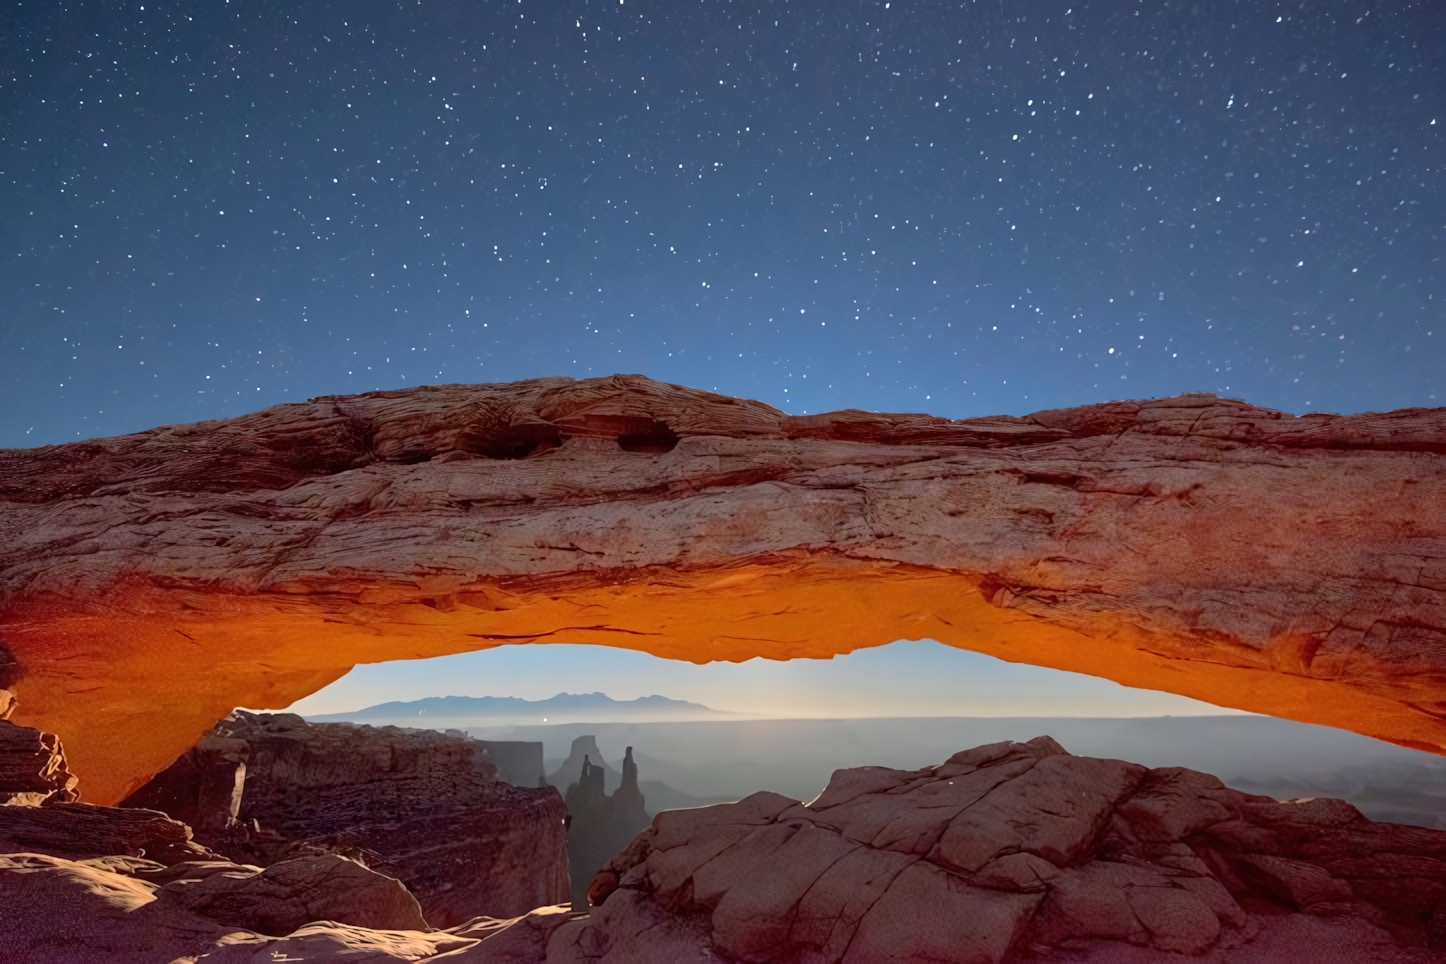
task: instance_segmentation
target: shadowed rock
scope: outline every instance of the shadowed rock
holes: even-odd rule
[[[12,654],[19,722],[61,735],[88,800],[116,802],[171,762],[234,706],[284,706],[340,677],[354,664],[542,641],[612,644],[688,661],[821,657],[916,637],[1365,734],[1440,753],[1446,734],[1446,410],[1299,417],[1202,394],[962,421],[851,411],[793,418],[765,405],[629,376],[579,381],[556,377],[503,385],[425,387],[284,405],[239,418],[0,454],[0,644]]]
[[[588,909],[588,887],[595,873],[612,857],[622,850],[650,821],[643,795],[638,785],[638,769],[632,755],[632,748],[627,746],[619,786],[610,796],[605,791],[605,765],[592,763],[588,755],[584,754],[577,782],[570,785],[565,798],[569,817],[568,848],[573,910],[582,912]],[[582,746],[589,746],[596,752],[595,737],[583,735],[573,742],[574,753]]]
[[[942,964],[1039,960],[1099,962],[1192,960],[1283,964],[1309,960],[1426,962],[1446,946],[1446,833],[1372,822],[1336,799],[1281,802],[1232,791],[1207,774],[1071,756],[1047,736],[1024,743],[996,744],[958,753],[939,766],[913,772],[874,767],[838,771],[822,795],[806,805],[766,792],[733,804],[663,813],[591,883],[593,915],[559,930],[542,963],[658,960],[737,961],[930,961]]]
[[[4,906],[5,938],[0,960],[68,964],[152,964],[223,951],[234,943],[251,947],[251,956],[224,959],[253,961],[258,950],[316,921],[328,921],[320,930],[343,933],[365,932],[383,939],[387,930],[411,932],[410,945],[428,948],[428,958],[441,949],[470,946],[473,941],[437,940],[427,933],[416,901],[400,883],[336,855],[286,860],[266,869],[223,862],[181,863],[168,868],[149,861],[114,858],[80,861],[24,853],[0,856],[0,906]],[[320,956],[288,959],[322,960]]]
[[[542,742],[479,740],[478,742],[485,752],[489,761],[498,769],[500,778],[516,786],[527,787],[540,787],[548,785],[544,767],[543,746]],[[447,730],[452,733],[461,731]]]
[[[762,792],[734,804],[662,813],[591,881],[591,915],[546,906],[512,919],[472,918],[443,931],[424,931],[419,907],[399,882],[332,853],[284,860],[264,868],[205,858],[167,864],[128,854],[73,860],[31,853],[0,856],[0,900],[5,922],[0,959],[61,964],[143,964],[180,960],[243,964],[280,960],[519,964],[737,964],[744,962],[997,964],[1047,961],[1080,964],[1299,964],[1304,961],[1427,964],[1446,954],[1446,832],[1371,822],[1341,800],[1278,801],[1231,790],[1206,773],[1071,756],[1049,737],[964,750],[938,766],[910,771],[868,767],[837,771],[825,791],[808,804]],[[64,811],[89,805],[1,806],[0,811]]]
[[[251,714],[240,710],[223,721],[192,750],[126,801],[127,806],[171,806],[194,821],[198,839],[236,861],[264,865],[299,855],[341,853],[402,882],[415,894],[430,925],[448,928],[483,913],[506,918],[565,899],[568,885],[562,800],[554,789],[520,788],[501,782],[476,741],[430,731],[336,723],[310,724],[294,714]]]
[[[605,793],[618,787],[622,776],[607,763],[597,744],[595,735],[585,734],[573,738],[568,756],[553,774],[547,778],[548,783],[565,792],[571,786],[579,782],[586,763],[599,773],[600,789]]]

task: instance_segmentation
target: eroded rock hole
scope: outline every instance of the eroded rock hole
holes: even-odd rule
[[[635,419],[635,424],[617,437],[618,444],[624,451],[641,453],[660,454],[669,452],[678,444],[679,438],[666,423],[657,420]]]
[[[473,451],[490,459],[523,459],[558,447],[561,443],[560,434],[554,426],[544,423],[525,423],[506,426],[485,439],[478,440]]]

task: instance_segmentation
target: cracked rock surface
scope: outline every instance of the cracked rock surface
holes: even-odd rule
[[[688,960],[719,962],[896,962],[1137,961],[1290,962],[1320,960],[1397,962],[1439,960],[1446,938],[1446,833],[1370,822],[1345,802],[1324,799],[1283,803],[1230,790],[1208,774],[1071,756],[1049,737],[964,750],[937,767],[916,771],[864,768],[838,771],[824,792],[808,805],[766,792],[733,804],[663,813],[592,881],[592,917],[560,926],[538,963]]]
[[[252,415],[0,455],[0,681],[21,695],[17,722],[60,735],[87,800],[113,804],[171,762],[235,706],[283,707],[336,679],[355,664],[541,641],[601,643],[692,661],[826,656],[915,637],[1297,720],[1336,726],[1438,753],[1446,747],[1446,409],[1297,417],[1203,394],[962,421],[853,411],[794,417],[762,404],[628,376],[418,388],[281,405]]]

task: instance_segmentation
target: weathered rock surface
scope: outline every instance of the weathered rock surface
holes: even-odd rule
[[[69,801],[79,799],[76,790],[77,778],[69,772],[59,740],[54,734],[45,733],[0,719],[0,804],[36,805],[49,801]],[[0,701],[7,699],[8,693]]]
[[[390,929],[413,932],[406,944],[430,949],[426,955],[473,944],[471,940],[437,939],[427,933],[416,901],[398,881],[376,874],[345,858],[329,855],[284,861],[264,870],[225,862],[182,863],[166,867],[153,861],[115,857],[76,861],[29,853],[0,855],[0,894],[4,939],[0,943],[0,962],[63,964],[158,964],[196,957],[237,943],[250,946],[258,960],[321,960],[322,956],[282,958],[256,955],[258,950],[317,921],[329,922],[312,932],[371,933],[373,941],[386,938],[376,931]]]
[[[436,927],[450,927],[482,914],[506,919],[568,898],[564,801],[553,788],[521,788],[502,783],[476,741],[430,731],[335,723],[311,724],[292,714],[255,714],[239,711],[218,724],[193,748],[124,803],[166,810],[195,826],[197,839],[234,860],[268,866],[287,857],[334,852],[358,859],[371,869],[402,881],[420,902],[427,922]]]
[[[222,861],[182,863],[167,867],[145,859],[114,857],[75,861],[37,854],[0,854],[0,964],[226,964],[271,964],[278,960],[358,964],[412,961],[516,962],[543,958],[547,937],[570,918],[565,908],[541,908],[517,920],[475,918],[447,931],[426,928],[416,901],[400,883],[333,854],[284,861],[264,870]],[[487,956],[468,955],[483,944],[492,945]]]
[[[173,767],[150,795],[195,807],[218,803],[226,813],[208,824],[231,845],[257,852],[283,851],[265,867],[233,862],[194,842],[190,827],[158,811],[69,802],[63,795],[15,790],[35,778],[36,765],[0,771],[0,793],[13,798],[0,809],[0,964],[130,964],[194,964],[196,959],[269,962],[277,960],[416,961],[473,946],[509,923],[491,918],[467,918],[461,932],[430,928],[415,897],[402,882],[308,840],[288,843],[237,816],[244,801],[244,770],[252,748],[243,738],[212,735],[191,753],[192,765]],[[258,772],[275,779],[282,768],[303,787],[334,784],[339,774],[349,777],[354,794],[370,785],[385,802],[365,812],[376,820],[391,806],[430,809],[430,817],[450,813],[463,832],[476,829],[477,815],[447,810],[497,787],[490,764],[476,765],[468,740],[440,739],[433,733],[337,727],[307,737],[300,719],[245,715],[229,721],[238,730],[267,743]],[[542,865],[512,880],[471,887],[471,879],[497,870],[478,863],[461,876],[460,896],[495,897],[500,889],[522,903],[548,875],[546,836],[560,837],[560,828],[550,824],[535,853]],[[65,774],[64,791],[74,789],[61,748],[50,733],[26,738],[47,751],[34,758],[42,773]],[[456,856],[450,839],[436,837],[432,851],[443,865]],[[235,789],[235,794],[207,793],[206,781]],[[499,844],[515,851],[530,842],[512,839]],[[483,809],[499,808],[494,792]],[[566,891],[566,869],[561,880],[552,889]],[[533,796],[557,798],[551,789]],[[332,818],[348,811],[331,807]]]
[[[283,706],[337,678],[354,664],[538,641],[600,642],[695,661],[825,656],[903,638],[920,638],[1370,735],[1439,752],[1446,746],[1446,409],[1298,418],[1203,394],[964,421],[852,411],[793,418],[767,406],[628,376],[583,381],[555,378],[503,385],[430,387],[288,404],[233,420],[161,428],[118,438],[0,453],[0,637],[14,656],[20,722],[61,735],[88,799],[113,803],[171,761],[234,706]]]
[[[117,855],[148,859],[165,865],[198,860],[220,859],[221,855],[194,841],[191,828],[165,814],[151,810],[114,808],[79,802],[51,802],[44,805],[0,807],[0,853],[30,852],[77,860],[98,859]]]
[[[43,961],[53,964],[266,964],[278,960],[460,964],[826,964],[916,964],[1022,964],[1032,960],[1084,964],[1427,964],[1446,955],[1446,832],[1370,822],[1341,800],[1278,801],[1233,791],[1205,773],[1070,756],[1049,737],[964,750],[938,766],[911,772],[873,767],[837,771],[825,791],[809,804],[762,792],[735,804],[662,813],[592,880],[590,916],[546,906],[514,919],[472,918],[446,930],[427,930],[417,903],[400,883],[335,854],[296,857],[262,868],[213,859],[166,863],[124,854],[77,860],[23,853],[0,856],[1,963]],[[0,813],[86,807],[65,804],[0,807]]]
[[[961,752],[939,767],[917,771],[864,768],[838,771],[824,793],[807,805],[766,792],[733,804],[664,813],[592,881],[593,916],[558,929],[542,962],[678,960],[847,962],[1160,961],[1180,959],[1250,962],[1437,960],[1446,947],[1446,833],[1371,822],[1340,800],[1280,802],[1233,791],[1206,774],[1071,756],[1046,736],[1025,744],[1003,743]]]
[[[266,934],[287,935],[313,921],[335,921],[372,929],[427,930],[418,901],[401,882],[338,855],[328,854],[285,859],[266,868],[222,862],[192,863],[141,876],[161,884],[161,892],[182,907],[206,917]]]

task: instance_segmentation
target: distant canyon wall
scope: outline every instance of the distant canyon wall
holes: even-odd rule
[[[1446,752],[1446,409],[1297,418],[1204,394],[963,421],[849,411],[794,418],[762,404],[626,376],[580,381],[557,377],[503,385],[426,387],[281,405],[252,415],[40,449],[0,451],[0,647],[0,674],[21,696],[16,721],[60,735],[86,800],[112,804],[166,766],[234,707],[282,708],[365,662],[428,657],[525,642],[602,643],[690,661],[823,657],[902,639],[930,638],[959,647]]]

